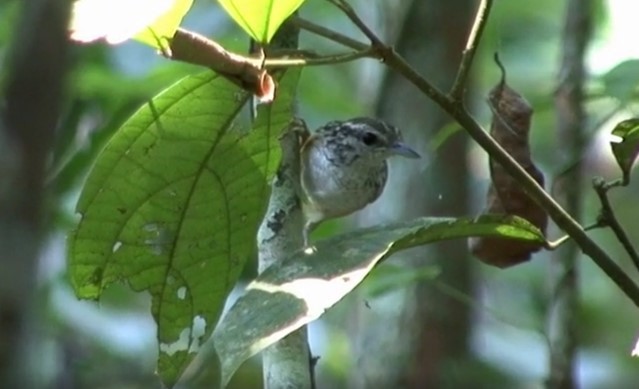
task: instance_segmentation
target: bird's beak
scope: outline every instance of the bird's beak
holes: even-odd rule
[[[401,142],[397,142],[390,147],[390,152],[395,155],[402,156],[407,158],[416,159],[421,158],[421,156],[415,151],[411,148],[405,144]]]

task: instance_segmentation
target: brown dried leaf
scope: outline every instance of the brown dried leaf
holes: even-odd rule
[[[544,176],[534,164],[531,158],[529,144],[529,134],[533,110],[529,103],[519,94],[507,85],[504,76],[501,81],[489,94],[489,101],[493,110],[493,117],[490,132],[495,139],[540,185],[544,186]],[[515,215],[524,218],[540,229],[545,234],[548,218],[546,212],[529,197],[520,186],[505,170],[502,166],[491,158],[489,162],[492,182],[487,195],[487,206],[483,214],[502,214]],[[509,267],[530,260],[531,254],[539,250],[542,246],[508,239],[490,238],[470,238],[470,245],[472,253],[483,262],[500,267]]]

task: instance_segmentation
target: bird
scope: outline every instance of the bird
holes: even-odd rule
[[[398,128],[380,119],[368,117],[356,117],[351,119],[329,122],[315,130],[302,144],[300,152],[300,179],[302,212],[304,217],[303,238],[305,250],[312,249],[309,239],[311,231],[325,220],[345,216],[361,209],[378,199],[384,189],[388,175],[388,158],[395,156],[420,159],[420,155],[406,144]]]

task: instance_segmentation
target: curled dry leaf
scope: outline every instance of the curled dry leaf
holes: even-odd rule
[[[529,134],[533,110],[529,103],[518,93],[506,84],[504,69],[498,61],[503,74],[501,82],[489,92],[489,102],[493,111],[493,116],[490,132],[495,139],[540,185],[544,186],[544,176],[534,164],[531,158],[529,144]],[[491,177],[491,183],[487,196],[487,206],[483,214],[505,214],[519,216],[527,220],[538,228],[545,234],[548,216],[544,210],[532,200],[502,166],[491,158],[489,162]],[[470,239],[470,247],[473,254],[483,262],[499,267],[507,267],[515,265],[530,259],[531,254],[539,250],[542,246],[538,244],[499,238],[480,237]]]

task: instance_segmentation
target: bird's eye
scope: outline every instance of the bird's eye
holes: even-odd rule
[[[375,133],[369,132],[365,132],[362,137],[362,142],[366,145],[370,146],[374,144],[378,143],[379,139],[378,137]]]

